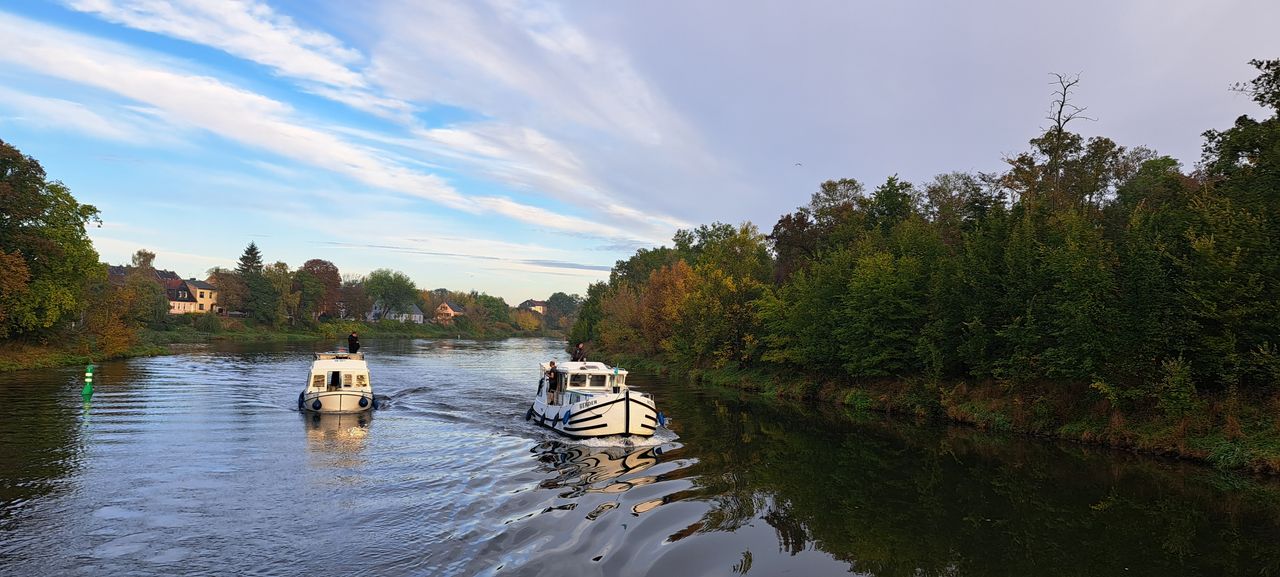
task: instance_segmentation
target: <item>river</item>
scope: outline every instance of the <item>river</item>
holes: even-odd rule
[[[566,357],[555,340],[515,339],[497,342],[402,340],[365,343],[380,408],[365,416],[311,416],[293,408],[315,346],[294,344],[193,346],[181,354],[101,364],[92,400],[82,400],[80,368],[0,373],[0,574],[30,576],[99,575],[598,575],[621,576],[777,575],[972,576],[1001,575],[1274,575],[1280,573],[1280,483],[1157,458],[788,403],[633,374],[630,385],[653,394],[672,422],[651,441],[629,446],[619,441],[572,443],[523,420],[536,386],[537,362]]]

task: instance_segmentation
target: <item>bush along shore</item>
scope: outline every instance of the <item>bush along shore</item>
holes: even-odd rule
[[[1193,405],[1178,413],[1116,400],[1094,387],[1045,383],[1013,389],[997,382],[932,382],[922,379],[852,381],[791,371],[783,372],[756,367],[693,368],[655,358],[619,355],[610,359],[629,370],[658,374],[693,385],[729,388],[781,399],[841,406],[855,414],[883,413],[907,416],[919,422],[952,422],[990,431],[1016,433],[1101,446],[1199,462],[1219,468],[1280,476],[1280,396],[1249,399],[1237,392],[1198,395]]]

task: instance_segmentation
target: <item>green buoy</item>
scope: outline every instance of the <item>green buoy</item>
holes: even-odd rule
[[[93,395],[93,376],[94,364],[88,364],[85,369],[84,378],[84,386],[82,390],[82,396],[87,400]]]

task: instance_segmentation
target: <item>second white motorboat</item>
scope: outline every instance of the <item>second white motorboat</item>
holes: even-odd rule
[[[317,352],[311,367],[306,388],[298,396],[298,409],[323,413],[352,413],[370,410],[374,407],[374,397],[369,376],[369,372],[363,353],[331,352]]]
[[[650,437],[661,426],[665,426],[665,417],[658,410],[652,395],[630,389],[626,383],[627,371],[597,362],[568,362],[558,365],[542,364],[538,392],[526,415],[526,419],[571,437],[579,438],[617,435]]]

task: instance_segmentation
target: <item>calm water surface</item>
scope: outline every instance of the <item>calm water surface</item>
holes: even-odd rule
[[[298,413],[293,405],[309,364],[312,345],[194,347],[186,354],[103,364],[91,403],[79,398],[81,371],[74,369],[0,374],[0,574],[7,575],[763,575],[1280,575],[1280,487],[1273,481],[1222,474],[1204,468],[1114,452],[986,434],[963,428],[931,427],[776,402],[634,376],[631,384],[652,393],[673,423],[649,444],[571,443],[522,420],[536,386],[536,362],[566,357],[552,340],[420,341],[366,342],[380,409],[367,416],[315,417]]]

